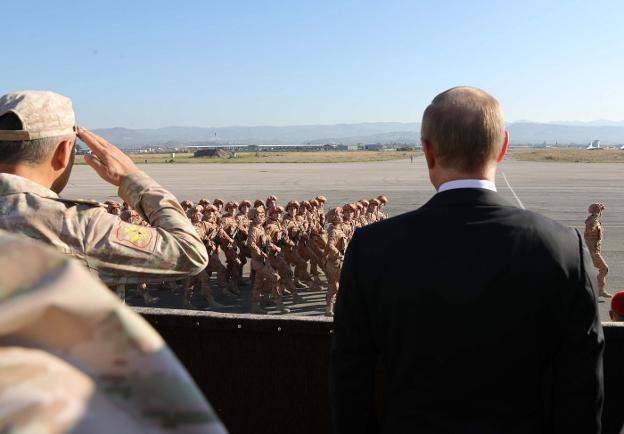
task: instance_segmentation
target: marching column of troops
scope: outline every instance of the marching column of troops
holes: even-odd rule
[[[346,248],[356,229],[388,218],[383,209],[389,200],[383,195],[368,200],[364,199],[325,211],[327,199],[323,196],[301,201],[290,200],[285,206],[278,205],[277,196],[271,195],[265,201],[257,200],[252,203],[248,200],[224,202],[220,199],[209,200],[204,198],[195,203],[186,199],[181,202],[182,207],[205,245],[210,259],[208,266],[199,274],[183,282],[183,305],[188,308],[193,308],[191,301],[195,286],[200,285],[201,294],[212,308],[223,307],[213,298],[210,277],[215,272],[218,285],[227,296],[238,296],[243,279],[243,267],[250,261],[250,280],[252,289],[251,312],[259,314],[267,313],[262,304],[273,303],[283,314],[290,311],[283,304],[283,297],[291,297],[293,304],[303,303],[299,290],[322,290],[320,275],[321,271],[326,277],[327,284],[326,305],[326,315],[333,316],[334,303],[339,287],[340,272]],[[125,204],[106,201],[108,211],[137,226],[147,225],[140,215]],[[138,290],[148,303],[156,301],[149,295],[146,284],[140,284]],[[116,290],[120,296],[124,297],[124,288],[120,285]],[[225,266],[221,260],[220,251],[225,259]]]

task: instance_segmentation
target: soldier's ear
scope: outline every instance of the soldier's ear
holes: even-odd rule
[[[58,171],[62,171],[73,162],[75,138],[63,138],[58,144],[55,149],[52,158],[51,162],[54,170]]]

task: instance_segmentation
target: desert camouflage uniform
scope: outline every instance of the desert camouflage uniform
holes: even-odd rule
[[[307,265],[305,260],[300,255],[298,251],[297,245],[301,240],[301,230],[295,218],[287,214],[283,217],[282,226],[288,235],[290,242],[285,246],[284,253],[285,258],[289,263],[295,267],[294,272],[295,286],[303,286],[303,282],[311,279],[307,271]]]
[[[130,224],[111,214],[96,202],[64,199],[41,185],[22,177],[4,173],[0,174],[0,228],[12,232],[17,232],[52,245],[60,251],[76,258],[87,267],[97,273],[104,282],[110,285],[170,280],[197,274],[207,265],[208,258],[204,247],[174,196],[143,172],[138,172],[125,178],[119,189],[119,195],[133,208],[149,221],[151,227]]]
[[[327,247],[325,251],[327,276],[328,284],[328,289],[326,297],[327,311],[327,316],[332,316],[336,297],[339,289],[339,285],[340,273],[342,266],[347,243],[347,235],[342,231],[341,209],[337,208],[330,211],[327,219],[331,223],[328,230],[328,238]]]
[[[238,239],[238,224],[233,211],[228,211],[221,216],[221,226],[223,230],[233,241],[225,243],[222,246],[226,259],[226,264],[228,287],[228,291],[237,295],[240,293],[239,288],[242,264],[238,253],[236,237]],[[232,204],[233,209],[237,208],[239,204],[233,203],[228,203],[228,205]],[[229,208],[226,205],[226,210]]]
[[[207,234],[206,243],[210,258],[207,270],[209,277],[213,272],[217,273],[217,281],[219,286],[223,288],[227,285],[227,271],[225,267],[222,263],[219,257],[219,249],[222,244],[227,244],[234,243],[234,240],[229,237],[217,222],[217,212],[216,207],[212,206],[213,207],[208,207],[204,214],[204,217],[206,225]]]
[[[255,274],[252,287],[252,313],[264,313],[265,311],[260,308],[260,300],[262,292],[267,292],[273,295],[276,304],[284,310],[279,292],[279,287],[280,277],[276,270],[272,267],[268,258],[270,252],[281,250],[270,241],[263,227],[264,221],[264,206],[252,209],[252,221],[249,231],[247,245],[251,254],[251,267]],[[261,217],[257,214],[263,213]]]
[[[292,294],[295,302],[301,302],[294,281],[294,276],[289,264],[284,255],[286,248],[295,244],[288,238],[287,232],[281,226],[279,220],[273,218],[276,214],[269,211],[269,218],[266,223],[264,228],[267,236],[271,243],[280,247],[281,252],[272,251],[269,255],[269,260],[272,267],[277,271],[280,276],[280,289]]]
[[[590,205],[589,212],[592,214],[586,219],[584,237],[594,265],[598,270],[597,281],[600,295],[610,297],[610,295],[606,290],[606,278],[609,268],[601,253],[601,246],[604,233],[601,220],[601,213],[604,206],[598,203]]]
[[[223,434],[226,430],[191,378],[158,334],[138,315],[125,306],[78,263],[39,243],[0,231],[0,314],[0,433],[76,434],[133,433],[175,434]],[[28,273],[15,272],[28,269]]]
[[[208,270],[210,262],[202,272],[195,276],[187,278],[184,283],[184,299],[183,303],[186,308],[194,308],[191,302],[195,285],[201,283],[202,295],[208,302],[211,307],[217,308],[222,306],[215,301],[212,292],[210,284],[210,275]],[[215,246],[209,236],[209,227],[207,222],[201,220],[203,207],[199,204],[187,210],[192,221],[193,227],[204,244],[209,257],[211,251]]]

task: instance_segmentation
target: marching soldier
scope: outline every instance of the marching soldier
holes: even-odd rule
[[[347,236],[342,229],[342,209],[338,207],[331,210],[328,214],[327,219],[330,223],[327,247],[325,251],[328,288],[326,299],[326,316],[333,316],[335,300],[339,289],[339,282],[342,265],[347,244]]]
[[[326,223],[325,208],[324,208],[327,201],[326,197],[321,195],[320,195],[315,198],[318,203],[317,213],[320,224],[324,227]]]
[[[202,295],[206,300],[211,308],[219,308],[223,306],[214,300],[209,279],[208,266],[197,275],[186,279],[184,286],[184,298],[183,303],[185,308],[195,309],[191,302],[195,284],[200,282],[202,290]],[[203,214],[204,210],[201,205],[196,205],[189,209],[188,213],[190,217],[192,224],[203,243],[210,258],[210,252],[215,248],[214,244],[209,235],[210,228],[208,224],[203,221]]]
[[[286,207],[286,214],[283,218],[282,225],[287,232],[292,243],[291,245],[286,246],[285,256],[289,263],[294,266],[295,285],[299,287],[305,287],[304,282],[310,281],[310,277],[307,271],[307,264],[304,258],[301,257],[298,250],[298,245],[301,241],[303,231],[297,220],[297,214],[300,204],[296,201],[289,201]]]
[[[242,272],[241,268],[242,264],[238,254],[237,243],[236,239],[238,236],[238,224],[236,220],[236,211],[239,205],[235,202],[228,202],[225,206],[225,212],[222,216],[221,221],[222,230],[235,242],[228,242],[222,246],[226,259],[226,265],[228,285],[228,291],[236,295],[240,295],[239,285]]]
[[[387,216],[383,211],[388,202],[387,196],[381,195],[376,198],[379,202],[379,207],[377,213],[377,221],[386,220]]]
[[[610,293],[606,291],[606,278],[608,271],[608,266],[601,254],[601,246],[604,233],[602,223],[602,213],[606,207],[601,203],[592,203],[588,209],[589,215],[585,222],[585,228],[584,237],[590,253],[594,265],[598,270],[597,282],[598,281],[599,296],[607,298],[613,297]]]
[[[380,202],[375,198],[371,199],[370,199],[367,212],[366,213],[366,220],[368,224],[371,224],[376,222],[377,221],[378,213],[378,207]]]
[[[265,202],[266,208],[267,211],[273,208],[277,205],[277,198],[275,195],[271,195],[269,196],[268,196]]]
[[[260,299],[263,291],[273,294],[276,305],[281,312],[286,313],[290,311],[283,305],[279,291],[279,287],[280,277],[276,270],[272,267],[268,259],[271,252],[279,252],[281,249],[270,241],[263,228],[265,217],[265,211],[262,205],[251,210],[251,217],[252,221],[249,230],[247,245],[251,254],[251,265],[252,269],[255,273],[252,289],[252,302],[251,313],[262,314],[267,312],[260,305]]]
[[[244,200],[238,205],[239,213],[236,217],[238,229],[236,240],[239,250],[239,255],[238,257],[241,263],[239,268],[240,274],[238,282],[242,282],[242,274],[244,265],[247,263],[247,258],[251,256],[247,244],[247,240],[250,221],[248,216],[252,204],[248,200]]]
[[[294,275],[284,255],[286,248],[294,246],[294,244],[289,238],[286,230],[281,226],[280,217],[284,210],[280,205],[272,208],[268,210],[269,217],[265,225],[265,231],[270,241],[282,250],[279,252],[272,251],[269,257],[271,265],[277,271],[280,276],[280,288],[286,292],[292,294],[294,304],[304,301],[298,293],[293,279]]]

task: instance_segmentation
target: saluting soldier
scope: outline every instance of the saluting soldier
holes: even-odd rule
[[[5,95],[0,98],[0,199],[2,211],[0,215],[0,227],[13,232],[18,232],[53,245],[59,250],[76,258],[85,266],[94,272],[108,285],[151,282],[181,278],[197,274],[207,265],[208,257],[205,248],[175,197],[138,168],[128,156],[99,136],[77,126],[70,99],[54,93],[42,91],[25,91]],[[143,217],[151,226],[141,226],[125,222],[115,215],[110,214],[97,202],[61,198],[59,194],[67,184],[74,161],[74,148],[77,135],[93,151],[84,159],[104,180],[118,188],[118,195]]]

